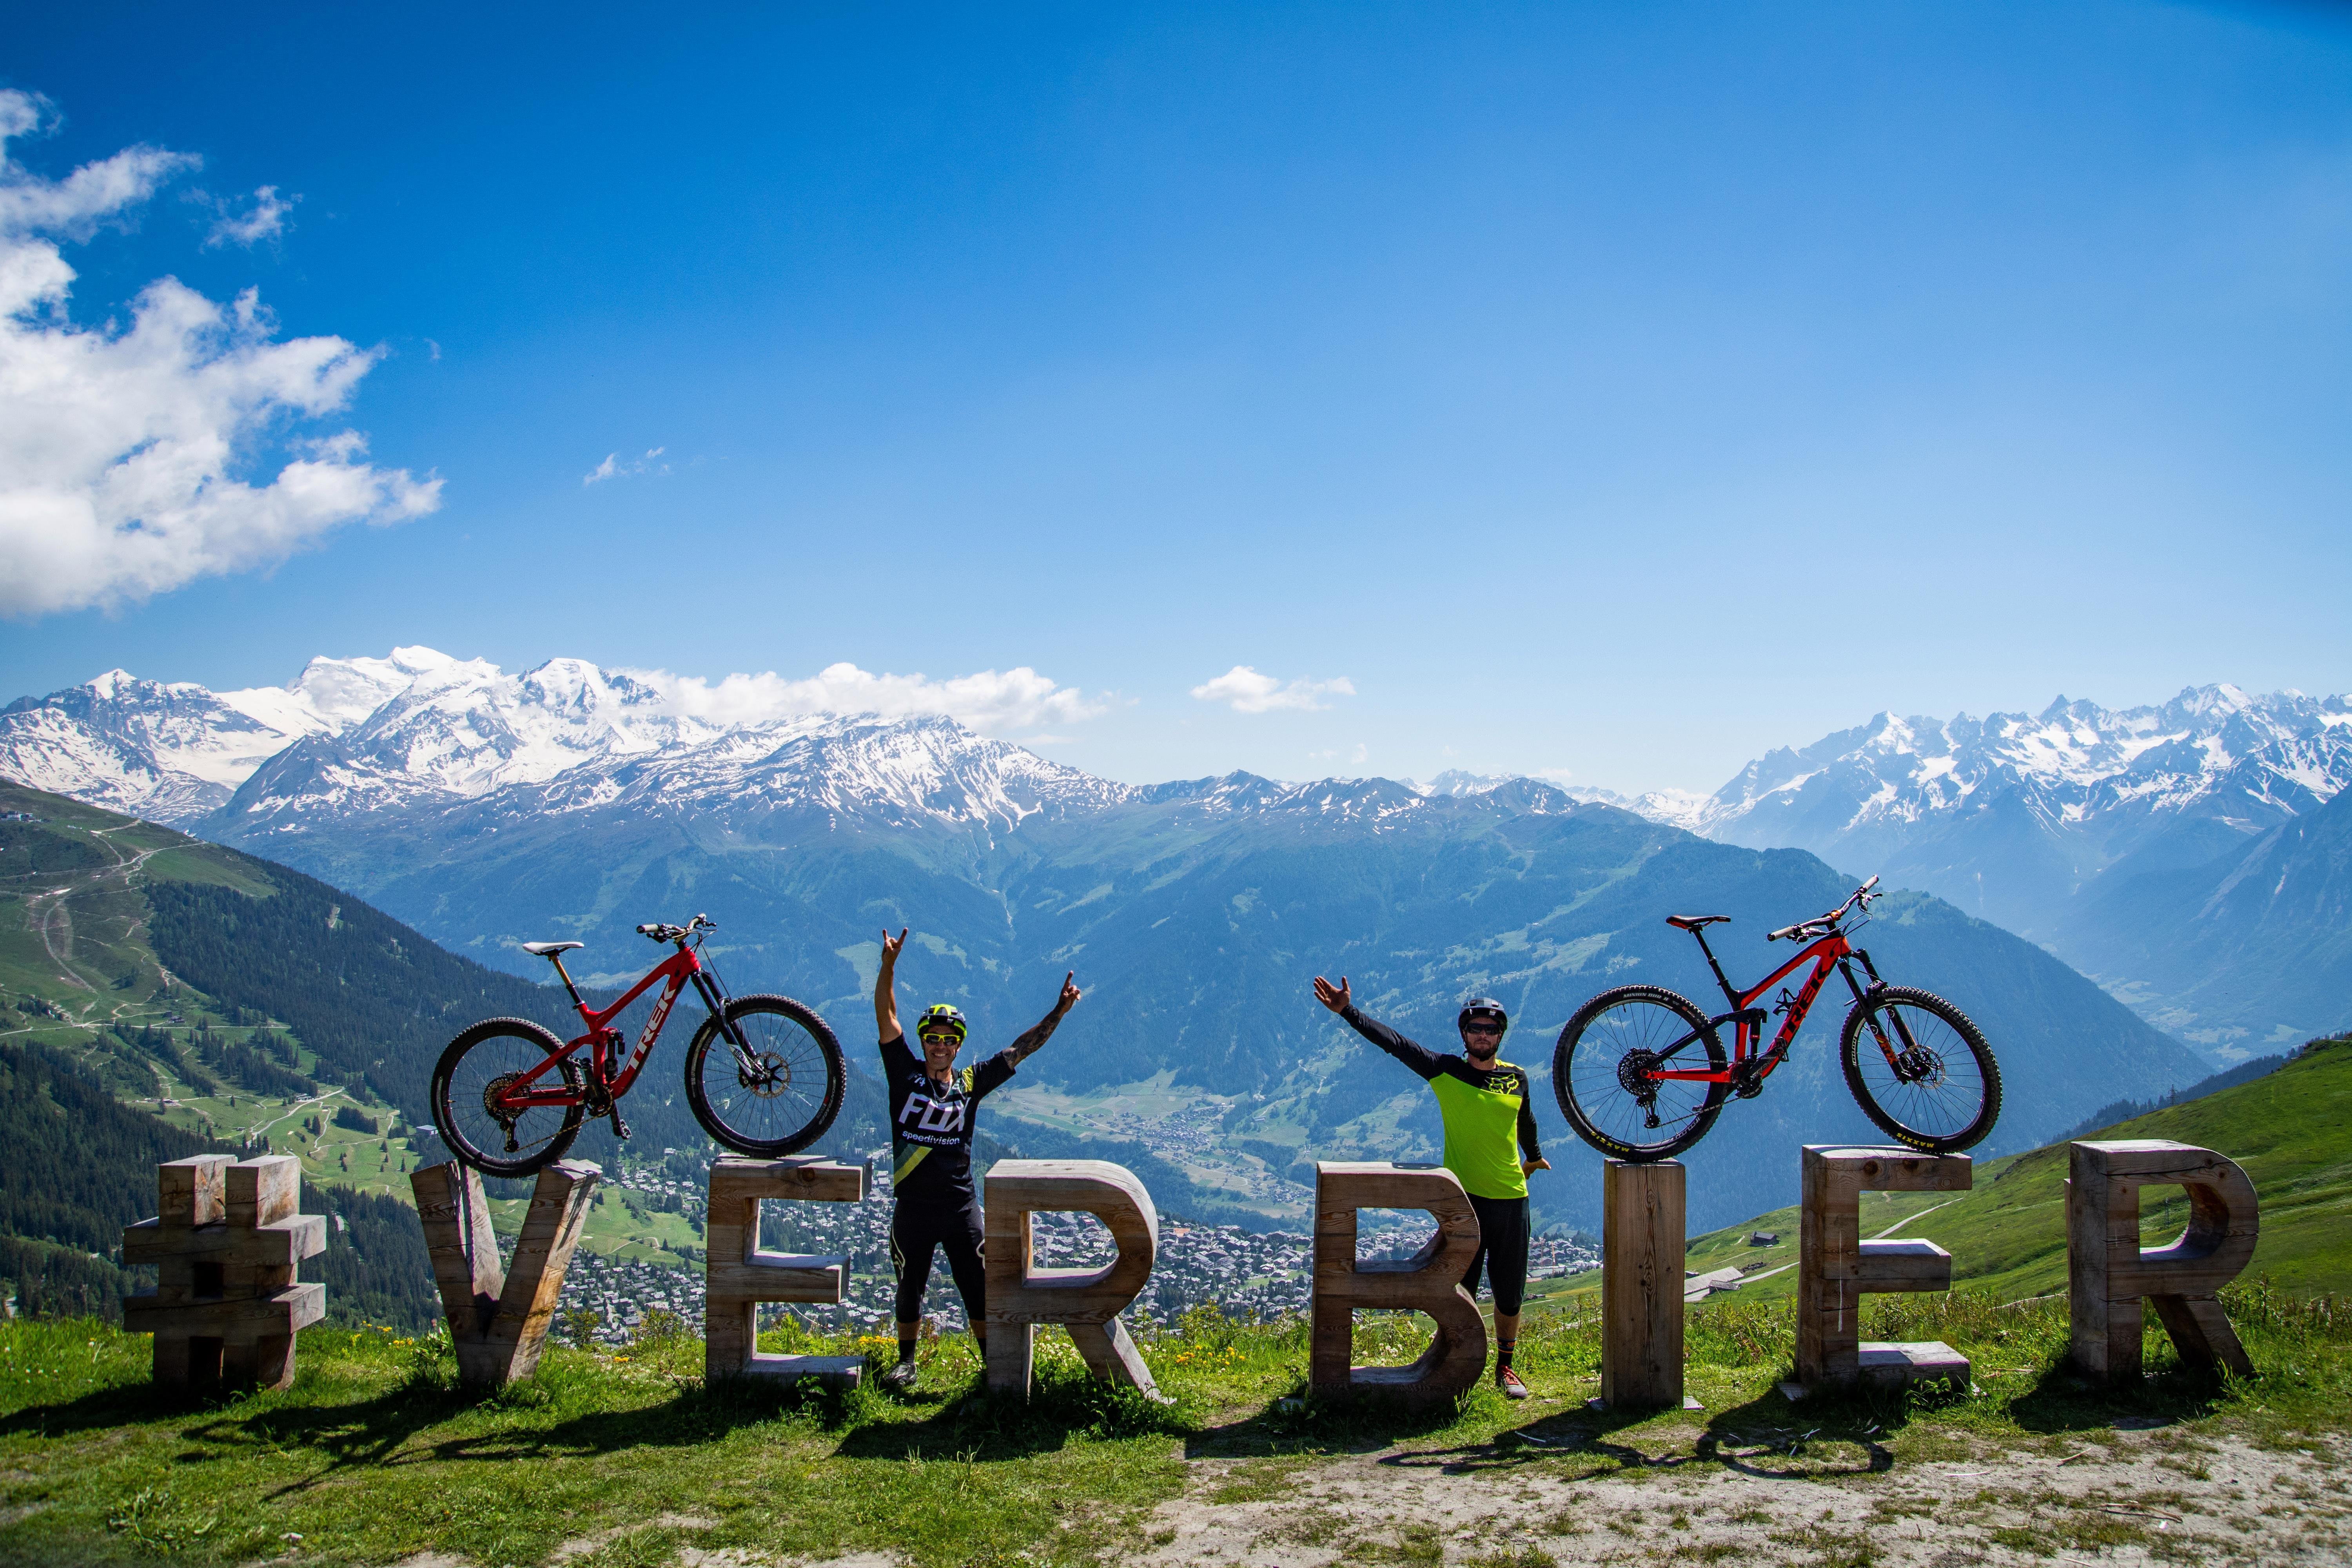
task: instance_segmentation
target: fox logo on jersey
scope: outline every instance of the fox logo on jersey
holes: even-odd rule
[[[972,1085],[972,1069],[967,1068],[954,1075],[948,1090],[918,1089],[909,1093],[897,1118],[897,1134],[904,1141],[948,1148],[960,1143],[964,1131],[969,1092]]]

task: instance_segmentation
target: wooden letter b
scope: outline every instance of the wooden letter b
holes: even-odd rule
[[[1416,1403],[1449,1400],[1476,1384],[1487,1357],[1487,1334],[1476,1305],[1460,1283],[1482,1236],[1475,1211],[1454,1173],[1442,1167],[1409,1168],[1384,1162],[1351,1163],[1318,1162],[1310,1380],[1315,1394],[1331,1395],[1377,1389]],[[1419,1310],[1434,1319],[1437,1332],[1419,1361],[1402,1368],[1352,1366],[1352,1315],[1358,1310]],[[1357,1262],[1357,1211],[1365,1208],[1423,1208],[1436,1217],[1438,1231],[1415,1257],[1404,1262]]]

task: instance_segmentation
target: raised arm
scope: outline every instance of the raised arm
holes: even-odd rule
[[[883,934],[880,962],[874,997],[878,1039],[885,1042],[904,1037],[897,1013],[895,994],[895,963],[907,940],[908,931],[904,928],[894,941],[885,928]]]
[[[1425,1080],[1433,1078],[1442,1069],[1438,1056],[1386,1026],[1364,1016],[1353,1005],[1349,983],[1345,975],[1336,988],[1319,974],[1313,979],[1316,999],[1344,1020],[1360,1035],[1412,1070]]]
[[[1062,1019],[1081,997],[1082,992],[1075,984],[1075,971],[1066,973],[1066,980],[1056,1003],[1045,1017],[1017,1038],[1004,1051],[1011,1063],[1016,1065],[1046,1043]]]

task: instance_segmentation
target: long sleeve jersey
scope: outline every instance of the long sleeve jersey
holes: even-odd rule
[[[1541,1158],[1529,1079],[1523,1068],[1498,1060],[1494,1068],[1479,1069],[1460,1055],[1435,1053],[1349,1006],[1340,1015],[1357,1032],[1428,1081],[1438,1100],[1444,1131],[1444,1165],[1454,1172],[1469,1195],[1492,1199],[1526,1197],[1528,1189],[1517,1149],[1528,1163]]]

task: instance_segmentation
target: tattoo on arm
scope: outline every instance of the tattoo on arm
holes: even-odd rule
[[[1059,1009],[1050,1013],[1036,1025],[1018,1037],[1007,1049],[1007,1055],[1015,1066],[1045,1045],[1058,1026],[1062,1016]]]

